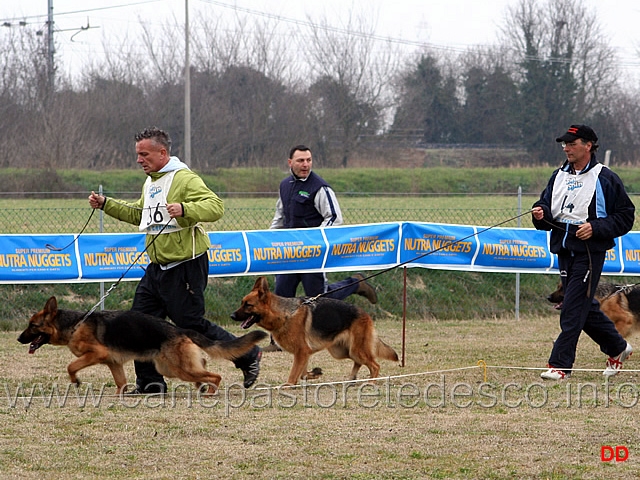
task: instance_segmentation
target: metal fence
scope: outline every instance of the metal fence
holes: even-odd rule
[[[41,208],[13,209],[9,208],[0,210],[0,232],[7,234],[34,234],[79,233],[89,221],[84,233],[119,233],[136,231],[136,227],[114,219],[97,211],[92,217],[90,208]],[[500,223],[502,227],[518,227],[518,220],[514,218],[519,214],[518,208],[488,209],[388,209],[371,207],[366,209],[357,209],[351,208],[343,212],[345,224],[363,224],[396,221],[410,221],[483,226],[490,226]],[[204,229],[210,231],[230,231],[268,229],[273,216],[273,209],[261,208],[228,208],[222,219],[214,223],[204,223]],[[529,215],[520,218],[522,227],[532,227]]]
[[[383,208],[388,204],[383,197],[367,197],[366,208],[343,205],[344,224],[349,225],[399,221],[439,223],[488,227],[497,226],[508,228],[533,228],[530,215],[520,213],[527,212],[539,195],[519,193],[509,198],[505,193],[504,208],[468,208],[473,202],[465,201],[466,208],[424,208],[425,203],[416,200],[414,209],[411,202],[403,203],[402,208]],[[32,205],[18,208],[5,207],[0,210],[0,232],[7,234],[36,234],[79,233],[87,223],[84,233],[121,233],[138,231],[135,226],[121,222],[97,210],[93,215],[91,208],[70,206],[51,207],[49,202],[46,208]],[[230,206],[225,203],[225,214],[218,222],[203,224],[206,231],[235,231],[268,229],[273,217],[273,207],[236,207]],[[640,194],[629,194],[636,205],[640,205]],[[640,230],[640,223],[636,220],[633,230]],[[278,193],[272,193],[269,198],[276,198]],[[502,206],[501,202],[491,204]]]

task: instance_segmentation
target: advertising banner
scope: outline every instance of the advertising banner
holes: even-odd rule
[[[398,263],[399,244],[401,229],[399,223],[347,226],[334,227],[323,229],[329,246],[327,259],[324,266],[327,271],[336,271],[354,269],[361,269],[366,266],[374,266],[378,269],[395,265]]]
[[[88,234],[78,237],[77,246],[80,263],[79,267],[83,279],[89,281],[107,281],[118,280],[123,274],[125,279],[140,279],[144,273],[143,269],[149,262],[149,258],[145,251],[144,235],[140,234],[129,235],[115,234]]]
[[[547,235],[534,229],[521,229],[495,228],[483,232],[481,236],[480,248],[474,264],[487,270],[496,271],[504,271],[510,269],[516,269],[528,271],[536,270],[540,272],[548,272],[553,266],[555,256],[549,252]]]
[[[249,253],[249,272],[257,274],[264,273],[280,273],[290,271],[317,271],[322,269],[327,251],[327,244],[323,234],[323,230],[318,228],[308,228],[304,229],[288,229],[253,231],[246,231],[247,249]]]
[[[604,272],[613,273],[636,274],[628,272],[638,272],[640,275],[640,232],[631,232],[620,238],[616,239],[616,247],[607,252],[604,268]]]
[[[248,270],[249,264],[249,257],[247,243],[245,236],[243,232],[231,231],[233,232],[209,232],[211,247],[208,253],[211,276],[225,276],[245,274]]]
[[[3,235],[0,239],[0,283],[32,283],[53,282],[63,280],[75,281],[81,279],[76,251],[73,246],[74,235]],[[60,251],[56,250],[70,244],[68,249]]]
[[[474,227],[424,223],[411,223],[407,222],[402,224],[402,241],[400,259],[402,263],[409,262],[406,266],[413,267],[441,268],[460,267],[466,268],[472,265],[475,256],[478,250],[478,240],[475,236],[476,231]]]
[[[336,271],[379,270],[401,265],[409,267],[494,272],[557,273],[557,258],[549,251],[549,233],[533,229],[511,228],[494,228],[414,222],[391,222],[386,223],[320,228],[217,232],[208,232],[212,247],[207,251],[210,276],[256,275],[308,271]],[[140,279],[149,260],[144,244],[144,233],[111,234],[57,235],[5,235],[0,238],[0,283],[21,283],[90,282]],[[616,240],[616,247],[607,252],[603,274],[640,276],[640,232],[631,232]]]

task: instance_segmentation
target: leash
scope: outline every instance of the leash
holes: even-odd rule
[[[602,298],[601,302],[610,298],[623,292],[626,293],[630,291],[635,287],[639,285],[640,285],[640,282],[635,284],[618,285],[618,288],[614,291],[606,296]]]
[[[170,223],[173,219],[169,218],[168,222],[156,233],[150,243],[140,252],[138,254],[128,267],[121,275],[117,281],[113,283],[105,293],[98,301],[82,318],[74,327],[74,331],[92,314],[95,312],[100,305],[121,282],[129,271],[135,266],[140,258],[153,244],[158,237]],[[62,248],[58,248],[51,244],[45,244],[45,247],[54,251],[62,251],[64,250],[76,242],[81,234],[83,234],[89,224],[96,209],[94,207],[91,213],[85,224],[81,230],[68,245]],[[115,202],[132,209],[140,210],[144,210],[144,208],[133,206],[116,199],[110,199]]]
[[[54,251],[63,251],[73,244],[78,240],[79,236],[83,234],[87,228],[96,210],[97,209],[92,209],[91,213],[88,218],[86,222],[78,234],[74,238],[71,242],[64,247],[60,248],[48,243],[45,244],[45,248]],[[125,203],[116,199],[110,199],[114,202],[129,208],[134,209],[140,210],[144,210],[144,208],[136,207]]]
[[[592,272],[593,268],[591,253],[587,241],[583,240],[588,258],[589,265],[586,273],[583,279],[583,283],[587,283],[587,281]],[[562,232],[570,233],[561,227],[552,222],[551,222],[543,217],[543,221],[552,227]],[[591,296],[591,282],[589,282],[587,286],[587,290],[586,294],[589,299]],[[574,232],[573,234],[575,237],[576,235]]]
[[[128,267],[121,275],[117,281],[113,283],[105,293],[98,301],[83,317],[75,326],[74,330],[78,328],[89,316],[95,312],[100,305],[121,282],[126,275],[137,263],[140,257],[152,246],[155,241],[170,223],[174,219],[170,218],[168,222],[154,235],[150,243],[140,252],[138,254]]]
[[[461,242],[467,239],[483,233],[489,230],[493,229],[531,213],[533,209],[527,211],[505,220],[485,228],[479,231],[461,238],[455,241],[446,243],[435,249],[431,250],[399,264],[380,271],[371,275],[367,276],[343,286],[320,294],[313,297],[306,298],[303,302],[303,304],[309,304],[314,302],[319,298],[327,295],[331,293],[336,292],[360,283],[372,278],[408,264],[444,249]]]
[[[50,244],[49,243],[45,244],[45,247],[53,251],[62,251],[66,249],[77,241],[80,235],[83,234],[90,222],[92,217],[95,212],[95,209],[92,209],[92,211],[84,226],[83,226],[81,230],[74,238],[71,242],[64,247],[62,248],[55,247],[54,245]]]

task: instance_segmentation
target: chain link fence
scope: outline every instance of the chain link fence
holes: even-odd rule
[[[350,225],[401,221],[437,223],[488,227],[497,226],[508,228],[533,228],[530,215],[521,213],[526,212],[539,196],[530,194],[522,195],[520,210],[516,196],[505,200],[504,208],[424,208],[421,201],[416,200],[417,207],[385,208],[381,206],[387,203],[384,197],[371,197],[366,207],[343,206],[344,225]],[[97,210],[93,214],[89,207],[39,207],[31,205],[27,207],[13,208],[5,206],[0,210],[0,232],[7,234],[77,234],[83,231],[87,233],[124,233],[137,231],[136,226],[124,223],[112,218]],[[274,212],[273,207],[233,207],[225,205],[225,215],[216,223],[203,223],[206,231],[227,231],[260,230],[269,228]],[[636,205],[640,205],[640,194],[629,194]],[[640,229],[637,219],[633,230]],[[271,197],[278,198],[275,192]]]
[[[97,210],[92,216],[89,208],[37,208],[19,209],[5,208],[0,211],[0,231],[5,234],[79,234],[86,223],[85,233],[117,233],[136,232],[136,227],[114,219]],[[517,208],[491,209],[391,209],[377,208],[357,209],[351,208],[343,213],[345,224],[362,224],[399,221],[408,221],[482,226],[490,226],[500,223],[502,227],[518,227],[518,221],[515,217],[519,214]],[[273,217],[273,209],[261,208],[228,208],[222,219],[214,223],[205,223],[204,228],[208,231],[227,231],[267,229]],[[529,216],[520,217],[521,227],[532,227]]]

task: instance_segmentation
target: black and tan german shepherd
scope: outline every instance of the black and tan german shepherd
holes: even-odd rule
[[[318,378],[322,373],[320,369],[307,371],[309,358],[316,352],[326,349],[336,359],[350,358],[354,363],[349,379],[356,380],[360,366],[367,365],[371,378],[378,378],[380,366],[376,361],[376,357],[398,362],[398,355],[391,347],[378,338],[372,319],[364,310],[354,305],[343,301],[321,297],[309,302],[304,298],[286,298],[271,294],[266,277],[259,277],[250,292],[242,300],[240,308],[231,314],[231,318],[242,323],[242,328],[246,329],[255,324],[269,331],[279,346],[284,350],[294,355],[293,365],[286,384],[295,385],[301,379],[309,379]]]
[[[210,395],[216,392],[221,380],[221,376],[206,369],[205,351],[210,357],[232,360],[241,356],[268,335],[264,332],[256,331],[228,342],[216,342],[192,330],[182,329],[167,321],[135,311],[103,311],[91,313],[85,320],[83,312],[58,309],[56,297],[50,297],[43,309],[32,316],[27,327],[18,338],[19,343],[30,343],[29,353],[33,353],[44,344],[67,346],[77,358],[69,364],[67,368],[71,383],[80,384],[76,374],[82,369],[97,364],[107,364],[117,385],[117,394],[121,394],[127,384],[123,365],[130,360],[153,361],[158,372],[164,376],[178,378],[184,381],[194,382],[197,388],[207,384]]]
[[[640,285],[620,285],[603,282],[600,282],[596,288],[595,297],[600,303],[600,309],[607,317],[611,319],[619,333],[626,338],[634,332],[640,331]],[[563,284],[559,282],[556,290],[547,297],[548,301],[554,303],[556,309],[561,309],[564,298]]]

